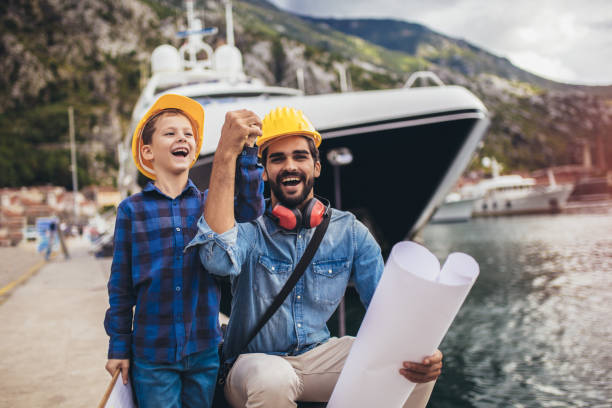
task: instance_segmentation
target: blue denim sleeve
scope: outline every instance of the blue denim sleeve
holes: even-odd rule
[[[255,233],[255,226],[251,223],[235,224],[234,227],[223,233],[219,234],[213,231],[208,225],[204,217],[202,215],[198,221],[198,230],[195,237],[187,246],[184,251],[193,246],[198,246],[199,256],[203,266],[211,273],[218,276],[236,276],[240,274],[242,267],[256,240]]]
[[[354,231],[356,249],[351,274],[351,278],[354,282],[358,293],[363,304],[367,309],[375,291],[384,269],[384,263],[379,245],[366,227],[362,223],[355,219],[353,227]]]
[[[236,196],[235,197],[235,217],[237,222],[248,222],[254,220],[263,214],[265,204],[263,195],[264,187],[264,183],[262,178],[263,168],[258,162],[257,155],[258,147],[245,147],[238,158],[237,163],[235,185]]]
[[[132,284],[131,265],[131,225],[130,218],[126,212],[126,202],[124,201],[118,208],[115,226],[114,241],[114,250],[110,276],[108,284],[109,306],[105,316],[104,325],[106,331],[110,338],[109,342],[108,359],[130,359],[133,314],[132,310],[135,303],[135,297]]]

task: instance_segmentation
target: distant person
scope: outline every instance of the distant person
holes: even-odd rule
[[[124,384],[130,373],[139,407],[210,407],[219,364],[218,346],[221,336],[218,320],[220,294],[214,278],[202,267],[196,250],[184,251],[185,245],[195,236],[198,217],[202,214],[206,194],[199,191],[187,174],[198,157],[203,141],[204,111],[200,104],[189,98],[177,95],[164,95],[158,99],[141,120],[133,134],[132,151],[138,169],[151,180],[141,192],[121,201],[117,213],[114,240],[114,251],[108,287],[110,305],[103,324],[110,338],[106,368],[112,374],[120,368]],[[228,112],[222,132],[242,140],[241,155],[234,157],[234,166],[238,167],[236,199],[232,195],[232,209],[240,220],[246,221],[259,217],[263,211],[263,184],[261,180],[262,167],[257,165],[257,149],[254,145],[255,137],[260,134],[261,120],[251,111]]]
[[[47,232],[47,244],[45,252],[45,260],[49,261],[52,251],[53,247],[56,237],[56,226],[55,222],[52,221],[49,225]]]
[[[253,407],[296,408],[296,401],[324,402],[329,400],[355,337],[331,338],[326,323],[338,306],[349,282],[353,282],[363,304],[367,307],[383,272],[384,266],[380,248],[366,227],[351,213],[333,209],[314,196],[314,182],[321,172],[318,147],[322,138],[302,112],[289,108],[277,108],[263,118],[262,136],[257,140],[264,169],[263,177],[269,184],[271,195],[264,215],[247,223],[236,223],[232,206],[235,160],[240,154],[240,137],[229,133],[223,133],[214,159],[208,198],[197,236],[190,245],[198,245],[202,263],[212,274],[231,277],[233,298],[230,319],[224,346],[224,361],[235,361],[225,381],[225,396],[234,408]],[[241,346],[288,279],[305,250],[317,226],[326,217],[331,217],[327,231],[309,266],[283,304],[243,351]],[[436,380],[441,373],[442,355],[439,350],[419,362],[396,362],[398,374],[417,384],[404,407],[425,407]]]

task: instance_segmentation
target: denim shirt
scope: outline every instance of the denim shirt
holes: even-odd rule
[[[350,280],[354,283],[363,304],[367,307],[382,274],[384,266],[379,246],[366,227],[349,212],[333,210],[328,229],[311,263],[286,300],[248,346],[247,351],[281,355],[298,355],[328,340],[330,335],[326,323],[336,309]],[[231,317],[226,334],[224,353],[226,360],[239,355],[241,346],[289,277],[303,254],[315,230],[303,228],[293,232],[287,231],[278,226],[269,216],[264,214],[252,222],[236,224],[233,228],[220,235],[212,231],[202,216],[198,222],[198,233],[188,246],[199,245],[199,254],[204,267],[212,274],[230,277],[232,289]]]

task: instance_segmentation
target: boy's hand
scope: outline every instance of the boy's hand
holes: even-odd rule
[[[403,362],[403,368],[399,370],[401,375],[402,375],[410,381],[416,383],[424,383],[436,380],[441,373],[442,363],[442,354],[438,349],[434,354],[423,359],[422,364],[411,362]]]
[[[121,369],[121,374],[124,386],[125,384],[126,386],[128,379],[129,363],[129,359],[109,359],[105,367],[112,377],[117,369]]]
[[[245,109],[241,110],[227,112],[224,124],[222,128],[220,140],[217,149],[217,153],[227,154],[234,158],[238,156],[246,144],[251,147],[254,146],[256,138],[261,135],[261,128],[262,124],[260,119],[256,114],[248,110]]]

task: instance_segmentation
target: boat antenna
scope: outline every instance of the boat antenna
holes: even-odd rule
[[[334,62],[333,66],[337,71],[339,75],[340,89],[342,93],[350,91],[349,90],[349,88],[347,79],[347,75],[346,66],[343,64],[338,62]]]
[[[187,38],[187,41],[180,47],[179,52],[183,60],[184,66],[191,69],[208,68],[212,65],[211,58],[213,51],[210,45],[203,41],[203,37],[213,35],[218,32],[217,27],[205,28],[201,20],[195,17],[194,10],[194,0],[185,0],[187,13],[188,29],[177,33],[178,38]],[[198,54],[204,51],[206,58],[198,60]]]
[[[298,88],[299,89],[303,92],[305,92],[304,69],[300,67],[301,68],[297,68],[296,72],[296,76]]]
[[[231,0],[224,0],[225,9],[226,23],[226,30],[227,44],[233,47],[235,46],[234,33],[233,22],[232,5]]]
[[[500,176],[500,168],[501,166],[494,157],[491,160],[491,164],[492,174],[493,178],[499,178]]]

